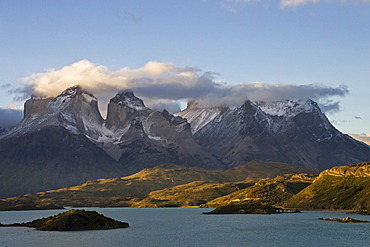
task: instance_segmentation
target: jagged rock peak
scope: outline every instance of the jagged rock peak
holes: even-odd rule
[[[72,97],[77,95],[86,94],[90,96],[94,99],[96,100],[96,97],[92,94],[83,89],[81,86],[77,85],[70,87],[65,90],[59,95],[55,98],[62,97]]]
[[[256,104],[249,100],[246,100],[239,108],[244,111],[249,112],[256,112],[258,110],[258,106]]]
[[[122,91],[118,93],[117,94],[115,97],[110,100],[110,102],[120,105],[124,105],[134,109],[139,110],[147,109],[142,100],[134,95],[133,91],[129,90],[125,90],[127,91]]]
[[[185,130],[186,129],[190,129],[190,125],[187,120],[187,119],[180,116],[175,116],[171,114],[166,110],[164,109],[161,113],[161,114],[167,121],[176,125],[177,126],[183,126]]]
[[[97,102],[97,98],[95,96],[81,88],[81,87],[77,85],[69,88],[65,90],[59,95],[53,99],[49,102],[47,107],[49,108],[48,110],[52,112],[57,110],[64,106],[67,103],[73,99],[75,99],[77,96],[82,95],[84,100],[87,102],[91,102],[93,101]]]
[[[59,109],[62,107],[67,103],[78,96],[82,95],[84,97],[79,99],[81,99],[87,102],[97,101],[97,98],[93,95],[82,88],[80,86],[76,85],[65,90],[59,95],[53,99],[49,102],[47,107],[50,108],[47,110],[56,111],[54,110]]]
[[[244,104],[235,109],[235,114],[237,114],[243,123],[246,119],[245,120],[246,116],[249,120],[247,121],[251,121],[251,119],[255,119],[260,122],[263,120],[267,120],[267,114],[257,105],[251,101],[250,100],[246,100]]]
[[[135,119],[140,119],[143,117],[147,117],[151,112],[151,110],[145,106],[143,102],[140,98],[136,97],[132,91],[122,91],[118,93],[117,92],[116,96],[111,99],[108,105],[107,115],[106,122],[106,127],[113,131],[119,130],[117,129],[123,130],[130,125],[131,120]]]
[[[73,86],[69,88],[68,88],[61,93],[60,96],[73,95],[74,95],[82,91],[82,88],[78,85],[74,85],[76,86]]]

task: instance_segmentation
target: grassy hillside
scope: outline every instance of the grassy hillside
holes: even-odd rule
[[[313,183],[302,191],[285,202],[283,206],[288,207],[306,209],[337,209],[366,211],[370,210],[370,162],[353,165],[336,167],[323,171]]]
[[[145,199],[139,201],[132,204],[132,206],[137,207],[158,207],[181,206],[199,206],[209,201],[214,199],[231,193],[252,185],[253,183],[238,182],[234,183],[213,183],[201,181],[197,181],[186,184],[164,189],[151,192],[149,194]]]
[[[168,188],[197,181],[212,183],[229,183],[241,181],[248,182],[255,182],[261,178],[272,177],[289,173],[315,172],[316,171],[283,163],[271,162],[249,162],[248,164],[228,170],[207,170],[199,168],[193,168],[183,167],[171,164],[160,165],[154,168],[145,169],[133,175],[125,177],[110,179],[102,179],[90,181],[78,186],[56,190],[25,195],[23,196],[0,200],[0,210],[25,209],[29,209],[42,208],[41,204],[50,208],[64,206],[90,206],[111,207],[139,205],[138,202],[146,198],[150,192]],[[222,187],[220,184],[220,191],[225,190],[221,194],[231,190],[232,185]],[[209,191],[212,190],[205,185],[200,190]],[[195,198],[194,201],[189,203],[198,203]],[[204,198],[213,198],[211,196]]]
[[[274,205],[288,199],[303,189],[311,184],[315,176],[316,175],[302,174],[287,174],[289,175],[278,176],[274,178],[270,178],[262,179],[258,182],[251,186],[241,190],[236,191],[227,195],[220,197],[208,202],[206,205],[209,207],[217,207],[226,205],[231,204],[245,204],[256,203],[270,205]]]

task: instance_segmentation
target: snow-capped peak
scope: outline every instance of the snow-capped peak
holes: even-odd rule
[[[271,102],[256,102],[257,105],[266,113],[272,116],[278,116],[293,117],[300,113],[305,112],[310,112],[315,108],[317,107],[317,104],[313,101],[309,99],[308,100],[294,99],[292,100],[279,101]]]
[[[25,117],[9,136],[21,135],[33,131],[37,131],[46,126],[60,126],[65,128],[75,134],[84,134],[96,138],[101,135],[100,130],[103,123],[103,120],[98,109],[97,101],[96,97],[82,89],[80,86],[75,86],[64,90],[61,94],[54,98],[45,98],[33,97],[25,103]]]

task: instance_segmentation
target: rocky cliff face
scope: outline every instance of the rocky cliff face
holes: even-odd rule
[[[133,119],[139,119],[142,117],[147,117],[151,112],[151,110],[145,106],[143,101],[135,96],[132,91],[124,91],[126,92],[121,92],[111,99],[108,105],[108,109],[106,123],[107,128],[113,131],[122,131],[126,129],[130,124]]]
[[[109,101],[106,128],[116,136],[116,141],[107,141],[104,145],[105,150],[118,160],[130,174],[145,168],[154,166],[165,163],[174,163],[186,166],[198,166],[211,169],[224,168],[224,165],[207,152],[199,144],[195,142],[191,133],[190,125],[185,119],[171,115],[165,110],[162,112],[153,111],[145,106],[142,100],[138,98],[131,92],[121,92]]]
[[[54,98],[41,99],[39,98],[32,98],[25,103],[25,111],[24,118],[16,128],[8,137],[17,137],[29,132],[37,131],[46,126],[60,126],[66,128],[72,133],[85,135],[90,137],[97,138],[103,123],[103,119],[100,114],[97,103],[97,99],[91,94],[87,92],[78,86],[75,86],[67,89],[58,96]]]

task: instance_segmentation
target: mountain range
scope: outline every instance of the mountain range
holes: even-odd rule
[[[242,105],[233,109],[229,107],[219,107],[208,109],[198,107],[195,101],[190,103],[188,108],[177,114],[188,120],[192,127],[194,137],[197,142],[218,159],[229,166],[238,166],[252,160],[284,162],[321,170],[340,165],[359,163],[370,159],[370,147],[342,133],[333,126],[321,111],[317,103],[311,100],[288,100],[277,102],[255,102],[247,101]]]
[[[285,162],[319,170],[323,170],[334,166],[370,161],[370,146],[343,134],[332,126],[317,104],[311,100],[289,100],[281,102],[255,102],[247,101],[239,107],[227,107],[203,108],[195,101],[189,101],[187,109],[174,115],[165,110],[159,112],[146,107],[143,101],[130,91],[122,91],[112,98],[108,105],[107,118],[103,119],[98,108],[97,98],[79,86],[75,86],[67,89],[55,98],[47,98],[33,97],[25,102],[23,119],[18,126],[0,138],[0,196],[5,197],[72,186],[94,179],[119,177],[135,173],[143,169],[166,163],[172,163],[189,167],[199,167],[207,169],[225,169],[242,165],[252,160]]]

